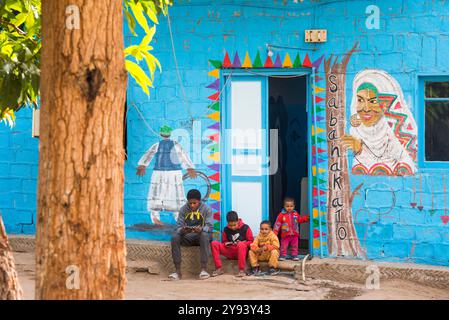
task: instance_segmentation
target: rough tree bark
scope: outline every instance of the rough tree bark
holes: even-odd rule
[[[326,86],[326,114],[327,128],[329,169],[328,174],[328,197],[327,201],[328,205],[327,219],[328,227],[328,241],[329,255],[334,256],[365,257],[364,251],[361,247],[355,229],[353,221],[351,203],[352,202],[350,188],[348,161],[346,151],[340,144],[340,137],[345,134],[346,116],[346,68],[350,58],[357,46],[357,43],[345,56],[342,61],[338,63],[338,57],[333,61],[333,56],[325,60]]]
[[[127,76],[124,63],[124,52],[122,0],[43,0],[42,7],[41,112],[36,250],[36,299],[124,299],[126,261],[125,256],[123,203],[124,162],[123,137],[124,110]],[[79,8],[80,18],[80,29],[72,29],[77,13],[73,8]]]
[[[23,293],[21,287],[19,283],[18,276],[15,268],[15,264],[13,255],[11,251],[3,222],[1,215],[0,216],[0,300],[18,300],[23,298]]]

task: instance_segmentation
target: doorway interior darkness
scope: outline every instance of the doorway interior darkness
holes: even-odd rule
[[[297,77],[270,77],[268,85],[269,89],[269,129],[278,129],[278,169],[276,173],[269,178],[269,184],[270,196],[269,203],[270,221],[274,223],[278,213],[282,210],[284,196],[293,197],[296,201],[296,207],[297,211],[304,215],[308,212],[308,192],[307,184],[308,166],[307,162],[308,156],[307,140],[308,126],[308,121],[306,108],[307,100],[307,76],[299,76]],[[300,253],[304,254],[308,253],[309,223],[305,223],[301,225],[300,236]]]

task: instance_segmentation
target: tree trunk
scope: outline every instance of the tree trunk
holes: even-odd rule
[[[125,284],[125,249],[123,203],[124,162],[123,137],[124,110],[127,76],[124,64],[124,52],[122,0],[43,0],[42,7],[41,111],[37,225],[36,240],[36,299],[123,299]],[[79,30],[76,27],[76,8],[79,8],[80,18]]]
[[[14,257],[13,257],[6,233],[1,215],[0,216],[0,300],[17,300],[22,299],[23,293],[18,280],[18,276],[15,267]]]
[[[328,227],[328,241],[329,255],[334,256],[364,257],[365,253],[361,247],[355,229],[352,216],[350,184],[348,163],[346,151],[340,144],[340,137],[345,134],[346,114],[346,68],[352,53],[356,50],[357,43],[339,64],[336,58],[332,64],[332,56],[325,62],[326,84],[326,102],[328,150],[329,167],[328,176],[328,211],[327,215]]]

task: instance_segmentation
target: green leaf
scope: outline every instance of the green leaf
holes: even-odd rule
[[[139,65],[129,60],[125,60],[125,65],[126,69],[136,81],[142,89],[148,96],[149,94],[149,87],[152,87],[152,82],[151,80],[145,73]]]
[[[130,8],[134,16],[138,23],[143,29],[147,34],[150,33],[150,29],[147,20],[144,15],[144,11],[141,3],[139,1],[137,4],[131,1],[130,3],[129,1]]]

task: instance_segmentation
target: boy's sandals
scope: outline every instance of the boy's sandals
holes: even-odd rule
[[[222,269],[215,269],[217,270],[213,271],[212,276],[213,277],[219,276],[224,274],[224,273]]]
[[[169,279],[173,281],[177,281],[181,279],[181,275],[175,272],[169,275]]]
[[[203,280],[209,278],[210,276],[211,275],[207,272],[203,270],[204,271],[201,271],[199,275],[199,279]]]
[[[285,261],[286,259],[286,257],[284,256],[280,256],[278,259],[278,261]]]
[[[245,270],[240,270],[238,274],[237,273],[237,277],[245,277],[246,275],[246,274]]]

